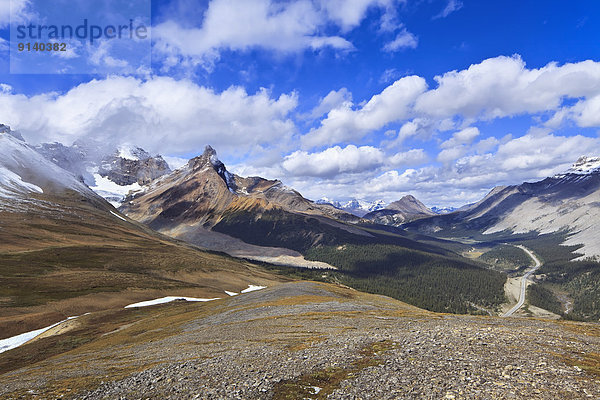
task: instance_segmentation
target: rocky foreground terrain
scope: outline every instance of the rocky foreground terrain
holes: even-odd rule
[[[593,324],[526,319],[447,315],[430,313],[388,298],[361,293],[344,287],[308,282],[293,282],[209,303],[174,303],[142,309],[120,311],[117,324],[104,334],[100,318],[92,314],[78,318],[80,326],[62,335],[62,341],[75,340],[77,329],[96,324],[95,337],[75,349],[0,376],[0,398],[152,399],[418,399],[549,399],[600,398],[600,326]],[[14,358],[31,344],[0,355],[0,362],[12,352]]]

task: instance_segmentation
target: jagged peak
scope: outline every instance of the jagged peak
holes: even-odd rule
[[[0,124],[0,134],[7,134],[23,142],[25,142],[25,141],[21,134],[17,131],[13,131],[10,127],[10,126],[4,124]]]
[[[202,155],[189,160],[188,165],[193,171],[204,170],[208,167],[211,167],[224,181],[231,192],[235,194],[237,190],[237,186],[233,174],[227,171],[226,166],[218,159],[216,150],[209,145],[207,145]]]
[[[214,156],[216,157],[217,153],[215,149],[210,145],[206,145],[203,154],[203,156],[211,157]]]

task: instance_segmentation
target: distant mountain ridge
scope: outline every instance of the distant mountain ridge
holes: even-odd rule
[[[346,202],[341,202],[329,199],[325,197],[318,200],[314,203],[321,204],[329,204],[338,209],[345,211],[354,215],[358,217],[363,217],[365,214],[385,208],[386,203],[382,200],[377,200],[370,202],[362,200],[357,199],[353,199]]]
[[[600,157],[582,157],[569,169],[564,173],[549,177],[537,182],[506,186],[500,186],[493,189],[479,202],[450,214],[437,216],[424,220],[411,223],[407,227],[424,233],[440,235],[454,235],[458,230],[465,233],[478,232],[482,234],[511,234],[535,232],[542,234],[559,232],[563,231],[569,233],[564,245],[584,245],[577,251],[585,256],[600,256],[600,174]]]

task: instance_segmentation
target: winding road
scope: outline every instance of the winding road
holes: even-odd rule
[[[524,251],[532,258],[535,263],[534,267],[533,267],[524,274],[521,280],[520,291],[520,295],[517,304],[504,314],[501,316],[505,317],[509,317],[513,315],[516,311],[522,307],[525,301],[527,282],[530,276],[541,267],[542,264],[540,260],[534,255],[532,251],[525,247],[521,245],[516,246]]]

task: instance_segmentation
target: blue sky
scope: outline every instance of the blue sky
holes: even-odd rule
[[[233,172],[281,179],[310,198],[394,200],[409,192],[431,206],[457,206],[480,199],[491,187],[538,179],[564,170],[581,155],[600,155],[600,61],[600,5],[594,1],[565,1],[383,0],[308,0],[290,1],[258,0],[152,1],[152,69],[135,69],[135,61],[108,51],[95,61],[98,66],[120,65],[102,74],[10,74],[7,0],[0,5],[0,85],[0,120],[21,131],[29,142],[91,140],[114,144],[137,144],[153,152],[183,158],[194,156],[210,143]],[[17,19],[36,11],[36,0],[12,0]],[[81,12],[72,11],[74,20],[82,17]]]

